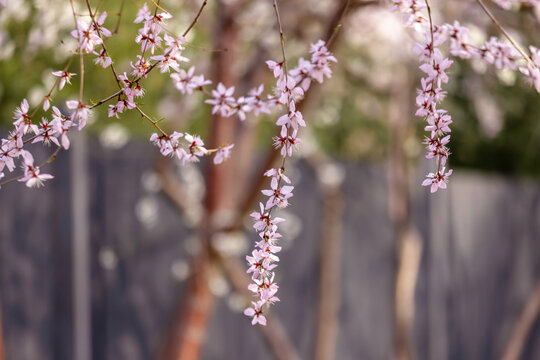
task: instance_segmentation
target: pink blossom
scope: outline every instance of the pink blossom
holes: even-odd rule
[[[66,83],[71,84],[71,82],[70,81],[72,76],[77,75],[74,73],[70,73],[66,71],[56,71],[52,73],[55,76],[60,77],[59,90],[62,90]]]
[[[290,102],[289,107],[289,112],[283,115],[277,120],[276,125],[281,126],[289,126],[298,131],[299,126],[305,127],[306,125],[301,112],[296,111],[295,102]]]
[[[297,84],[294,77],[290,76],[286,79],[282,78],[277,80],[277,86],[276,90],[279,97],[279,102],[282,104],[289,104],[298,100],[302,98],[304,94],[304,90],[300,87],[296,87]]]
[[[444,166],[441,170],[435,173],[429,173],[421,185],[426,186],[431,186],[431,193],[435,193],[439,189],[446,189],[448,180],[448,177],[452,174],[453,170],[450,169],[446,174]]]
[[[252,302],[253,306],[253,308],[248,308],[244,310],[244,314],[247,316],[252,317],[252,325],[256,325],[258,323],[264,326],[268,323],[267,322],[266,319],[264,315],[262,315],[262,310],[263,302],[259,301],[257,302]]]
[[[31,118],[28,114],[29,109],[29,105],[27,99],[23,99],[20,106],[15,109],[13,118],[16,120],[12,123],[15,125],[16,131],[20,131],[22,134],[26,134],[30,129],[33,133],[37,133],[38,129],[36,125],[32,124]]]
[[[27,187],[38,187],[42,186],[44,181],[54,178],[51,174],[41,174],[39,167],[33,165],[34,161],[33,157],[29,152],[25,152],[24,156],[24,164],[23,166],[24,176],[17,181],[25,182]]]
[[[282,78],[283,74],[283,62],[279,62],[279,63],[272,60],[267,60],[266,63],[269,69],[273,71],[273,74],[275,78]]]
[[[234,146],[234,144],[229,144],[231,145],[221,147],[219,148],[214,157],[213,161],[215,165],[220,164],[231,156],[230,155],[231,150]]]
[[[280,189],[278,179],[274,177],[271,181],[271,189],[267,190],[263,190],[261,191],[264,195],[269,197],[265,207],[269,209],[277,205],[280,208],[284,208],[288,206],[288,199],[293,196],[292,192],[294,188],[293,186],[282,186]]]
[[[71,118],[68,118],[61,114],[57,107],[53,106],[53,119],[50,123],[50,126],[54,129],[54,133],[61,136],[61,143],[64,149],[69,149],[70,143],[68,136],[70,130],[73,125]]]
[[[141,22],[149,20],[151,17],[151,13],[146,3],[144,3],[144,4],[138,11],[136,19],[135,18],[134,23],[141,23]]]
[[[208,99],[204,101],[207,103],[213,105],[212,114],[218,113],[222,116],[226,117],[230,116],[236,112],[236,101],[232,96],[234,92],[235,88],[234,86],[227,88],[221,83],[219,83],[216,90],[212,90],[213,99]]]
[[[80,130],[85,127],[89,116],[90,111],[86,104],[74,100],[66,101],[66,105],[70,110],[76,110],[72,113],[71,118],[72,122],[78,121],[78,129]]]
[[[450,67],[452,65],[453,61],[447,58],[443,58],[441,52],[436,48],[433,53],[432,57],[429,62],[421,65],[420,69],[425,72],[428,76],[427,80],[436,82],[437,86],[441,86],[441,83],[448,83],[448,76],[446,72]]]
[[[43,117],[41,124],[40,123],[41,128],[39,130],[38,134],[34,140],[33,139],[32,143],[42,142],[48,146],[51,142],[58,146],[60,146],[58,139],[53,135],[57,134],[55,130],[45,117],[44,119]]]
[[[93,53],[98,57],[94,59],[94,63],[98,65],[100,65],[104,68],[106,68],[112,64],[112,61],[110,57],[106,55],[105,49],[102,49],[98,55],[98,53],[94,51]]]

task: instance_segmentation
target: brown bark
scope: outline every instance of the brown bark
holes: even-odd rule
[[[214,259],[210,256],[211,252],[210,241],[214,233],[220,230],[221,225],[219,218],[224,211],[233,209],[234,203],[234,197],[229,189],[233,188],[233,181],[232,162],[226,162],[217,167],[209,160],[207,170],[206,182],[207,194],[205,205],[205,220],[200,225],[199,235],[202,250],[194,259],[191,266],[192,274],[184,298],[179,301],[178,309],[159,359],[164,360],[190,360],[199,358],[204,342],[208,324],[215,304],[215,297],[210,290],[208,284],[210,270],[214,264]],[[220,0],[217,5],[217,15],[218,19],[215,31],[215,48],[225,50],[217,52],[212,60],[213,83],[222,83],[228,86],[236,82],[230,69],[234,61],[234,47],[236,42],[238,30],[233,17],[235,13],[234,5]],[[236,118],[232,117],[226,118],[215,115],[211,120],[209,139],[209,146],[214,148],[233,141]]]
[[[214,36],[215,40],[214,48],[226,50],[215,52],[212,63],[212,71],[215,84],[222,83],[228,87],[236,83],[236,78],[231,69],[236,59],[235,47],[238,40],[238,28],[234,19],[237,2],[218,1],[218,19]],[[233,162],[226,162],[216,167],[210,161],[207,168],[207,191],[206,206],[210,221],[212,222],[212,217],[218,212],[226,209],[231,210],[235,207],[234,195],[231,190],[234,186]],[[234,141],[234,134],[237,123],[237,116],[225,117],[217,115],[211,118],[209,145],[214,148]]]
[[[192,276],[189,280],[188,287],[186,291],[187,295],[180,301],[166,339],[158,358],[162,360],[189,360],[198,359],[202,351],[202,345],[204,341],[207,325],[215,302],[215,298],[208,286],[208,274],[210,267],[210,260],[207,252],[204,251],[194,259],[191,269]]]
[[[540,280],[536,286],[536,287],[528,299],[518,320],[514,328],[507,346],[501,359],[504,360],[516,360],[520,358],[524,346],[533,326],[539,315],[540,311]]]
[[[339,311],[341,288],[340,278],[341,250],[341,239],[342,221],[345,203],[339,184],[327,185],[321,184],[324,200],[323,217],[321,231],[319,262],[319,300],[317,330],[314,354],[314,360],[330,360],[336,358],[336,350],[339,327]]]
[[[395,72],[395,91],[391,95],[391,100],[389,112],[390,150],[388,186],[389,190],[389,212],[395,231],[395,266],[393,307],[394,321],[394,358],[400,360],[411,360],[415,358],[411,336],[415,310],[414,297],[422,250],[421,240],[412,223],[410,211],[411,203],[409,188],[409,170],[407,154],[404,144],[412,125],[409,108],[410,88],[410,81],[403,65],[399,65]]]

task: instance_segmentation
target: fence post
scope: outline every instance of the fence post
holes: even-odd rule
[[[72,242],[72,269],[73,293],[72,298],[73,304],[74,360],[88,360],[92,359],[91,338],[90,268],[89,249],[88,192],[88,167],[87,140],[84,133],[73,133],[70,154],[71,203],[72,222],[71,226]]]

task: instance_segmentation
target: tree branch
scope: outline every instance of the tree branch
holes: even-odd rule
[[[528,299],[513,330],[506,348],[501,359],[504,360],[518,360],[520,357],[524,346],[534,324],[540,313],[540,280],[536,285],[536,287]]]

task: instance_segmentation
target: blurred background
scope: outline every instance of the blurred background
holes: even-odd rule
[[[337,58],[332,79],[311,88],[300,106],[309,127],[302,129],[300,155],[289,162],[287,171],[296,187],[292,205],[278,215],[285,218],[278,279],[280,302],[270,310],[268,327],[252,327],[242,312],[250,300],[245,259],[257,237],[247,214],[257,207],[259,190],[268,186],[261,174],[279,158],[270,146],[278,113],[245,120],[213,117],[202,92],[183,97],[166,74],[153,73],[143,84],[146,90],[142,106],[169,130],[197,133],[210,144],[236,143],[230,161],[216,167],[208,161],[184,166],[160,155],[148,139],[154,129],[135,112],[125,112],[120,119],[107,118],[106,107],[97,108],[85,132],[71,134],[72,146],[46,168],[55,177],[42,188],[28,189],[21,183],[8,184],[0,189],[0,360],[209,359],[540,359],[540,96],[515,72],[500,71],[482,62],[454,60],[445,106],[453,116],[450,165],[454,170],[448,189],[432,195],[419,184],[434,164],[424,159],[422,119],[414,117],[414,102],[420,74],[413,48],[415,35],[404,29],[400,15],[389,12],[390,2],[373,0],[291,0],[279,3],[290,67],[308,54],[309,44],[336,34],[331,49]],[[74,24],[69,1],[37,0],[10,0],[0,11],[0,133],[4,137],[10,129],[12,113],[24,97],[36,106],[54,82],[51,72],[64,67],[75,40],[69,36]],[[229,86],[236,85],[236,97],[263,82],[268,92],[274,81],[263,61],[282,59],[271,1],[210,0],[190,36],[184,53],[201,74]],[[118,70],[127,72],[141,48],[133,41],[140,24],[132,23],[142,0],[94,1],[91,5],[109,13],[105,27],[118,33],[106,42]],[[432,1],[435,23],[459,21],[470,28],[473,41],[480,43],[499,33],[474,0]],[[503,11],[486,3],[520,44],[540,46],[540,18],[536,9],[525,6],[519,11]],[[117,90],[108,69],[95,68],[86,58],[85,99],[96,101]],[[188,27],[203,2],[163,0],[160,5],[174,15],[166,29],[179,35]],[[51,101],[57,105],[78,97],[78,77]],[[35,147],[43,161],[55,150]],[[74,1],[83,15],[86,3]],[[75,63],[69,71],[80,74]]]

